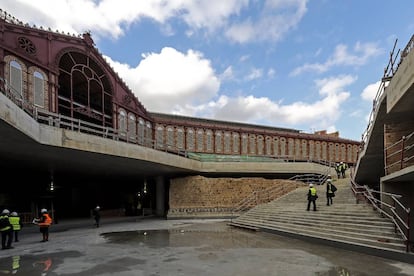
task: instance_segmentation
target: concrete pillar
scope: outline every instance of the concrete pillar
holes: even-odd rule
[[[165,207],[165,190],[164,177],[160,176],[159,176],[155,178],[156,186],[156,209],[155,211],[157,216],[164,216],[166,212]]]

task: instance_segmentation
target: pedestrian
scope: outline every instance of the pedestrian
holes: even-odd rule
[[[10,212],[8,209],[4,209],[1,214],[0,217],[0,230],[1,234],[2,250],[8,249],[12,249],[13,232],[11,222],[10,224],[9,216]]]
[[[335,166],[335,170],[337,174],[337,178],[339,179],[341,175],[341,166],[338,162]]]
[[[9,218],[11,224],[13,229],[14,235],[14,242],[19,242],[18,235],[22,227],[23,226],[20,218],[17,212],[12,212],[10,217]]]
[[[93,215],[95,222],[95,226],[98,228],[100,225],[100,217],[101,219],[100,210],[100,206],[96,206],[93,211]]]
[[[308,210],[309,212],[311,203],[313,204],[313,211],[317,211],[316,205],[316,201],[318,197],[316,188],[315,188],[313,184],[311,184],[313,183],[309,184],[309,188],[307,196],[308,201],[307,208],[307,212]]]
[[[326,188],[327,206],[332,205],[333,203],[333,197],[335,197],[335,193],[336,189],[335,185],[333,184],[331,179],[328,179],[327,182]]]
[[[342,178],[345,178],[346,174],[345,171],[346,173],[347,165],[344,163],[342,161],[340,165]]]
[[[47,242],[49,238],[49,228],[52,223],[52,219],[48,213],[47,209],[41,209],[41,216],[33,221],[35,224],[39,225],[40,232],[42,233],[42,238],[43,238],[41,242]]]

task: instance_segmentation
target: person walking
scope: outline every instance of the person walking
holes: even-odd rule
[[[335,170],[337,175],[338,180],[341,176],[341,164],[337,163],[335,166]]]
[[[12,226],[14,235],[14,242],[18,242],[19,241],[18,236],[19,233],[23,225],[22,226],[21,220],[17,212],[12,212],[10,218],[9,216],[9,220]]]
[[[316,188],[315,188],[313,184],[311,184],[313,183],[309,184],[309,188],[307,196],[308,202],[307,207],[307,211],[311,210],[310,209],[311,204],[313,204],[313,211],[317,211],[316,205],[316,201],[318,197]]]
[[[40,218],[38,218],[34,219],[34,223],[38,225],[41,233],[42,233],[42,242],[47,242],[49,238],[49,228],[52,223],[52,219],[48,213],[47,209],[41,209],[41,214]]]
[[[340,164],[340,169],[342,177],[343,178],[345,178],[346,174],[347,166],[348,165],[342,162]]]
[[[327,206],[329,206],[333,204],[333,197],[335,197],[335,194],[336,188],[332,182],[332,179],[327,179],[326,192],[327,202]]]
[[[101,219],[100,210],[100,206],[96,206],[93,211],[93,215],[95,222],[95,226],[98,228],[100,225],[100,217]]]
[[[12,249],[13,232],[11,222],[10,224],[9,216],[10,212],[8,209],[4,209],[1,214],[0,217],[0,228],[1,236],[2,250],[8,249]]]

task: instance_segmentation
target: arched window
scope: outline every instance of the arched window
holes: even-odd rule
[[[10,64],[10,75],[9,84],[11,92],[17,96],[23,97],[23,92],[22,87],[23,89],[23,82],[22,84],[23,78],[23,74],[22,67],[19,63],[15,61],[11,61]]]
[[[45,94],[44,79],[43,75],[40,72],[36,71],[33,74],[33,87],[34,103],[35,105],[40,107],[44,107]]]
[[[240,146],[240,138],[238,133],[233,133],[233,144],[232,142],[233,149],[233,153],[239,153],[240,151],[239,144]]]
[[[212,152],[213,150],[213,131],[209,129],[207,130],[206,131],[206,152]]]
[[[162,125],[158,125],[156,128],[155,137],[156,143],[156,147],[159,148],[163,148],[164,146],[164,127]]]
[[[197,132],[197,151],[202,152],[204,151],[204,130],[202,129],[198,129]]]
[[[101,125],[112,127],[113,122],[112,89],[111,81],[108,77],[102,66],[96,62],[93,58],[82,53],[73,51],[64,54],[59,61],[59,67],[58,112],[63,115]]]
[[[153,147],[152,130],[152,124],[150,122],[146,122],[145,139],[145,143],[146,145],[151,147],[152,145]]]
[[[129,139],[134,140],[136,140],[137,133],[136,132],[136,118],[134,114],[130,113],[128,117],[128,129]]]
[[[227,153],[231,153],[231,133],[229,132],[225,132],[224,135],[224,152]]]
[[[145,131],[145,123],[143,119],[141,118],[139,118],[138,121],[138,142],[140,145],[144,144],[144,143],[145,135],[144,137]]]
[[[222,151],[223,140],[223,136],[221,131],[216,131],[215,138],[215,152],[217,153],[221,153]]]
[[[194,143],[195,145],[194,140],[195,136],[194,135],[194,130],[190,128],[191,129],[187,129],[187,150],[191,151],[194,150]]]
[[[170,126],[168,126],[167,129],[167,134],[166,132],[167,138],[166,136],[167,140],[166,143],[168,148],[171,149],[175,149],[174,134],[174,127]]]
[[[178,127],[176,131],[177,133],[177,147],[180,149],[184,149],[184,132],[183,128],[179,127],[179,129]]]
[[[127,126],[127,122],[126,113],[125,111],[121,109],[119,112],[118,123],[118,128],[120,135],[125,137],[126,136]]]

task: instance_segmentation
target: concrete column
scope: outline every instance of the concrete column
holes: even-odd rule
[[[160,176],[159,176],[155,178],[156,186],[156,209],[155,211],[157,216],[164,216],[166,212],[165,207],[165,190],[164,177]]]

